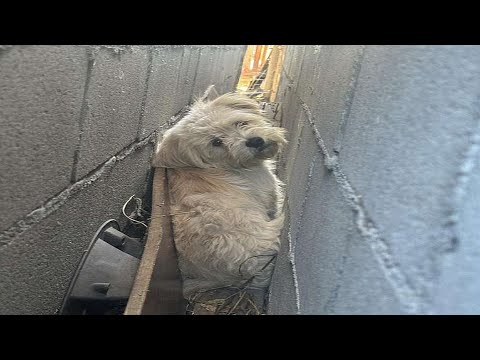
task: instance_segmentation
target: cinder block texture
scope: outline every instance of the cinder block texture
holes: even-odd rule
[[[290,175],[285,181],[288,185],[286,188],[286,195],[289,201],[290,219],[292,223],[293,239],[295,243],[297,227],[300,221],[307,196],[307,192],[313,177],[313,172],[315,165],[315,161],[320,155],[312,133],[308,125],[304,127],[305,135],[303,135],[297,149],[291,153],[291,160],[287,165],[287,171]]]
[[[241,46],[234,47],[228,47],[229,50],[222,52],[222,57],[217,70],[219,74],[216,83],[217,90],[220,94],[225,93],[234,89],[239,79],[241,67],[242,67],[243,57],[242,55],[245,50],[245,48]]]
[[[439,280],[435,285],[433,296],[435,308],[439,314],[480,314],[480,286],[478,286],[478,274],[480,274],[480,254],[478,222],[480,211],[480,134],[477,134],[474,144],[465,160],[466,164],[462,181],[458,184],[459,188],[456,195],[459,199],[457,211],[457,251],[445,253],[443,267]]]
[[[326,305],[327,314],[379,315],[402,315],[407,313],[404,309],[404,305],[399,301],[394,289],[385,276],[376,259],[373,250],[357,232],[352,232],[347,235],[347,248],[341,260],[337,286],[333,291]],[[313,303],[310,301],[310,307],[305,310],[316,314]]]
[[[140,117],[142,98],[146,84],[146,75],[148,59],[147,47],[132,46],[118,51],[102,47],[95,48],[92,53],[90,61],[91,67],[84,107],[84,119],[82,119],[82,129],[76,175],[76,180],[83,177],[92,170],[135,140]]]
[[[393,255],[429,307],[433,300],[431,289],[442,269],[442,258],[446,252],[454,250],[458,235],[453,227],[457,211],[454,195],[465,154],[471,144],[469,139],[479,120],[478,114],[480,94],[480,47],[448,46],[380,46],[367,48],[350,114],[342,140],[342,150],[339,157],[340,163],[352,184],[363,197],[365,207],[391,245]]]
[[[194,84],[193,91],[193,97],[196,98],[200,97],[208,86],[212,84],[217,82],[218,68],[216,68],[216,64],[218,61],[218,55],[220,52],[220,46],[200,46],[200,57],[199,64]]]
[[[333,311],[328,307],[336,300],[337,286],[341,279],[341,275],[344,270],[345,250],[352,233],[353,228],[351,211],[343,198],[332,174],[323,167],[321,161],[316,161],[313,165],[309,187],[304,200],[301,212],[301,217],[296,224],[292,224],[296,230],[292,235],[295,246],[295,255],[300,297],[300,308],[302,314],[328,313]],[[313,257],[312,254],[319,254]],[[322,303],[322,307],[317,306]]]
[[[480,253],[476,250],[480,228],[478,201],[480,186],[478,156],[480,149],[479,101],[480,97],[480,46],[327,46],[288,46],[278,100],[282,105],[283,123],[290,133],[290,144],[280,162],[279,172],[286,181],[292,233],[298,228],[298,234],[293,236],[295,265],[299,290],[300,313],[370,314],[411,313],[479,313],[480,280],[474,275],[479,271]],[[308,165],[298,150],[311,141],[317,142],[318,159],[303,198],[298,195],[302,176]],[[272,291],[270,313],[282,312],[282,294]],[[287,270],[277,266],[272,290],[279,278],[292,276]],[[325,150],[333,161],[325,166]],[[312,125],[305,118],[306,109],[311,113]]]
[[[122,221],[121,207],[131,195],[143,196],[147,184],[152,148],[150,141],[161,131],[169,126],[168,120],[191,102],[195,85],[202,94],[212,81],[225,92],[233,90],[244,54],[245,46],[216,46],[201,52],[202,46],[154,46],[102,45],[98,46],[0,46],[0,149],[2,153],[0,165],[0,215],[2,219],[0,226],[0,314],[53,314],[60,305],[66,289],[83,251],[99,226],[110,217]]]
[[[76,145],[79,134],[79,121],[85,82],[87,75],[87,50],[81,46],[16,46],[0,51],[0,149],[1,153],[0,174],[0,216],[2,220],[0,224],[0,232],[10,227],[16,220],[37,207],[43,202],[61,191],[69,184]]]
[[[191,102],[194,83],[199,64],[200,54],[200,50],[198,47],[190,46],[184,46],[182,56],[180,63],[180,68],[177,76],[175,94],[173,98],[175,104],[171,116],[177,114],[183,107]]]
[[[110,218],[120,219],[122,206],[132,194],[142,198],[146,187],[149,161],[153,149],[151,145],[136,152],[116,164],[112,171],[72,197],[62,208],[25,232],[9,245],[0,247],[0,314],[53,314],[60,306],[65,291],[83,253],[100,225]]]
[[[289,226],[285,226],[282,232],[282,238],[286,241],[282,241],[278,257],[277,257],[275,265],[275,271],[273,275],[270,287],[268,313],[274,315],[293,314],[297,314],[298,310],[298,300],[297,298],[298,286],[296,282],[296,274],[294,274],[294,268],[293,264],[294,260],[291,256],[291,241],[289,241],[291,237],[291,230]],[[287,225],[291,223],[288,216],[291,212],[286,212],[286,219]]]
[[[153,131],[157,130],[159,126],[166,123],[175,113],[175,109],[177,81],[182,63],[183,48],[171,46],[156,46],[151,49],[151,64],[146,96],[142,125],[140,132],[140,137],[145,136]],[[192,61],[194,61],[194,54],[192,54]]]
[[[299,95],[311,108],[316,126],[320,132],[327,148],[331,153],[334,149],[339,152],[340,144],[334,144],[337,136],[349,114],[350,108],[364,50],[364,46],[338,46],[324,45],[320,49],[313,47],[307,47],[310,51],[309,57],[305,59],[297,89]],[[308,68],[307,64],[314,63],[313,67]]]

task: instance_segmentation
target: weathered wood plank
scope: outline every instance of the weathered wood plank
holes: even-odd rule
[[[153,179],[152,212],[145,249],[124,315],[152,315],[185,314],[185,302],[182,295],[182,287],[181,276],[178,268],[173,236],[173,230],[170,213],[170,205],[167,170],[163,168],[156,168]]]

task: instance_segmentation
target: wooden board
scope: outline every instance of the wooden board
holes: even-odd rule
[[[170,202],[168,188],[168,178],[167,169],[161,168],[156,168],[154,173],[152,199],[152,211],[145,248],[124,315],[164,315],[185,314],[185,302],[182,295],[182,284],[181,277],[178,267],[173,237],[173,227],[170,214]]]

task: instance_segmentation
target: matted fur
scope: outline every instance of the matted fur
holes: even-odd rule
[[[153,166],[170,168],[169,175],[175,242],[179,258],[179,266],[184,282],[184,297],[189,298],[194,292],[225,286],[239,286],[256,274],[250,287],[263,288],[268,286],[273,268],[273,262],[260,273],[263,266],[278,252],[280,231],[283,226],[282,208],[283,204],[282,184],[273,172],[273,158],[286,142],[284,129],[273,126],[264,116],[257,102],[243,95],[228,93],[212,101],[197,101],[186,116],[166,132],[154,155]],[[247,147],[247,140],[260,136],[266,144],[258,148]]]

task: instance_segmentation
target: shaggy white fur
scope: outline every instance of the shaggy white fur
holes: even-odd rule
[[[227,286],[241,286],[249,279],[255,276],[249,287],[254,288],[266,288],[269,284],[274,264],[271,260],[279,250],[279,237],[283,224],[283,199],[282,184],[273,172],[274,164],[272,159],[286,142],[284,129],[273,126],[260,109],[258,102],[242,95],[231,93],[220,96],[212,101],[197,101],[186,116],[165,133],[162,141],[158,144],[153,160],[153,166],[170,168],[169,179],[175,242],[179,258],[179,265],[184,283],[184,297],[188,298],[198,291]]]

